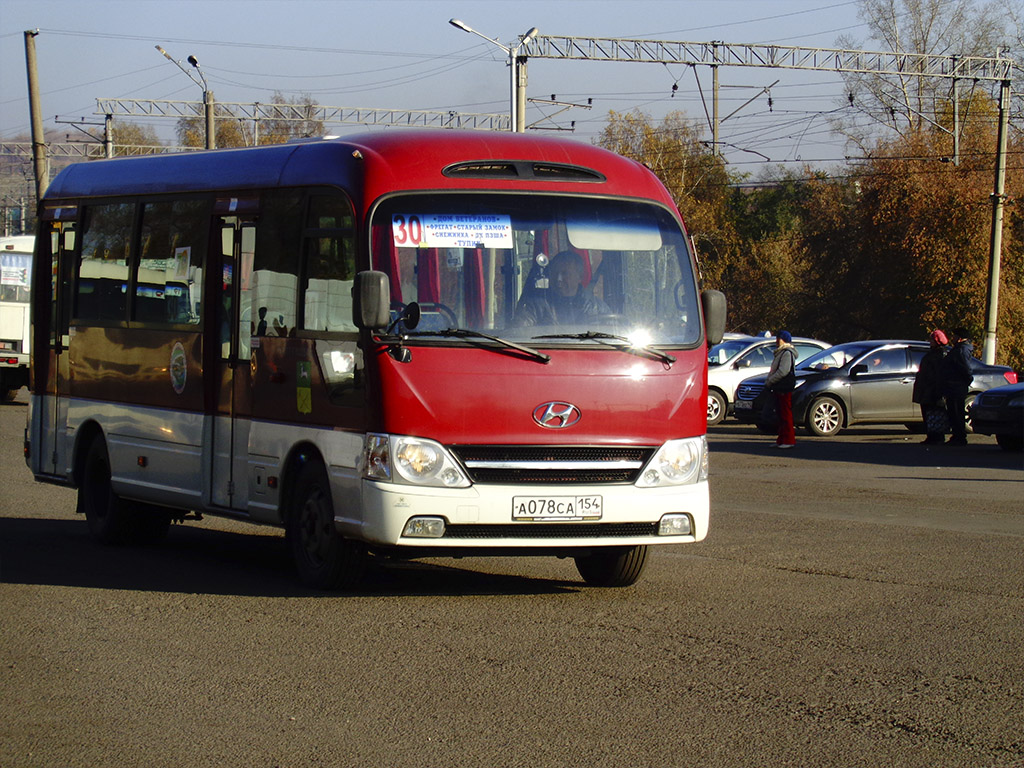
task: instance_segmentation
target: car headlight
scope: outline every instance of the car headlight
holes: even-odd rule
[[[1008,401],[1008,405],[1012,407],[1020,407],[1024,406],[1024,394],[1012,398]]]
[[[361,464],[362,476],[367,479],[396,482],[422,486],[460,488],[469,487],[470,482],[461,469],[443,446],[434,441],[422,438],[371,433],[366,436]]]
[[[641,472],[639,479],[634,483],[638,487],[663,487],[690,484],[708,480],[708,454],[706,436],[699,437],[668,441],[660,447]]]

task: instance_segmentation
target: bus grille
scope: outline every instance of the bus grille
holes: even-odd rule
[[[451,446],[452,451],[465,468],[472,482],[480,484],[596,484],[633,483],[654,451],[650,447],[528,446],[463,446]]]
[[[548,539],[571,538],[615,538],[656,536],[658,532],[658,522],[649,523],[545,523],[499,524],[460,524],[448,525],[445,530],[444,538],[455,539]]]

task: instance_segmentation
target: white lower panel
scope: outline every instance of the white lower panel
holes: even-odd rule
[[[670,488],[648,489],[617,485],[565,486],[476,486],[466,489],[427,489],[368,481],[362,481],[364,520],[358,535],[373,543],[422,547],[467,548],[494,547],[541,548],[682,543],[702,540],[708,534],[709,496],[707,482]],[[529,527],[557,524],[570,526],[576,522],[513,520],[513,498],[528,495],[544,496],[554,493],[576,497],[599,496],[603,499],[601,520],[580,520],[579,524],[608,523],[655,523],[668,513],[688,513],[694,522],[694,536],[544,538],[508,536],[500,538],[403,538],[401,534],[407,521],[413,516],[434,516],[444,518],[449,524],[510,525]],[[354,535],[350,525],[339,525],[343,532]]]

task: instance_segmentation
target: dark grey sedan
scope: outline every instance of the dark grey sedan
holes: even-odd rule
[[[815,436],[834,436],[844,428],[858,424],[903,423],[915,431],[921,427],[920,409],[912,400],[914,379],[921,360],[928,348],[927,342],[900,340],[869,340],[836,345],[809,358],[798,365],[792,401],[794,424],[804,426]],[[769,400],[764,384],[765,375],[745,379],[738,387],[734,411],[737,420],[756,424],[765,431],[774,431],[774,412],[764,406]],[[977,361],[974,365],[974,378],[967,401],[968,409],[978,393],[993,387],[1016,382],[1016,374],[1007,366],[991,366]]]
[[[1024,451],[1024,382],[991,389],[978,395],[970,409],[971,422],[975,432],[983,434],[994,435],[1000,447],[1008,451]]]

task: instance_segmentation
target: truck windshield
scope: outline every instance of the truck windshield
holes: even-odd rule
[[[627,337],[638,344],[684,346],[698,343],[702,338],[693,263],[679,220],[659,206],[644,202],[534,194],[476,193],[410,195],[391,197],[375,210],[371,223],[374,268],[390,275],[393,314],[415,300],[422,310],[418,332],[456,328],[500,335],[504,339],[529,342],[546,336],[549,344],[600,344],[590,331]]]

